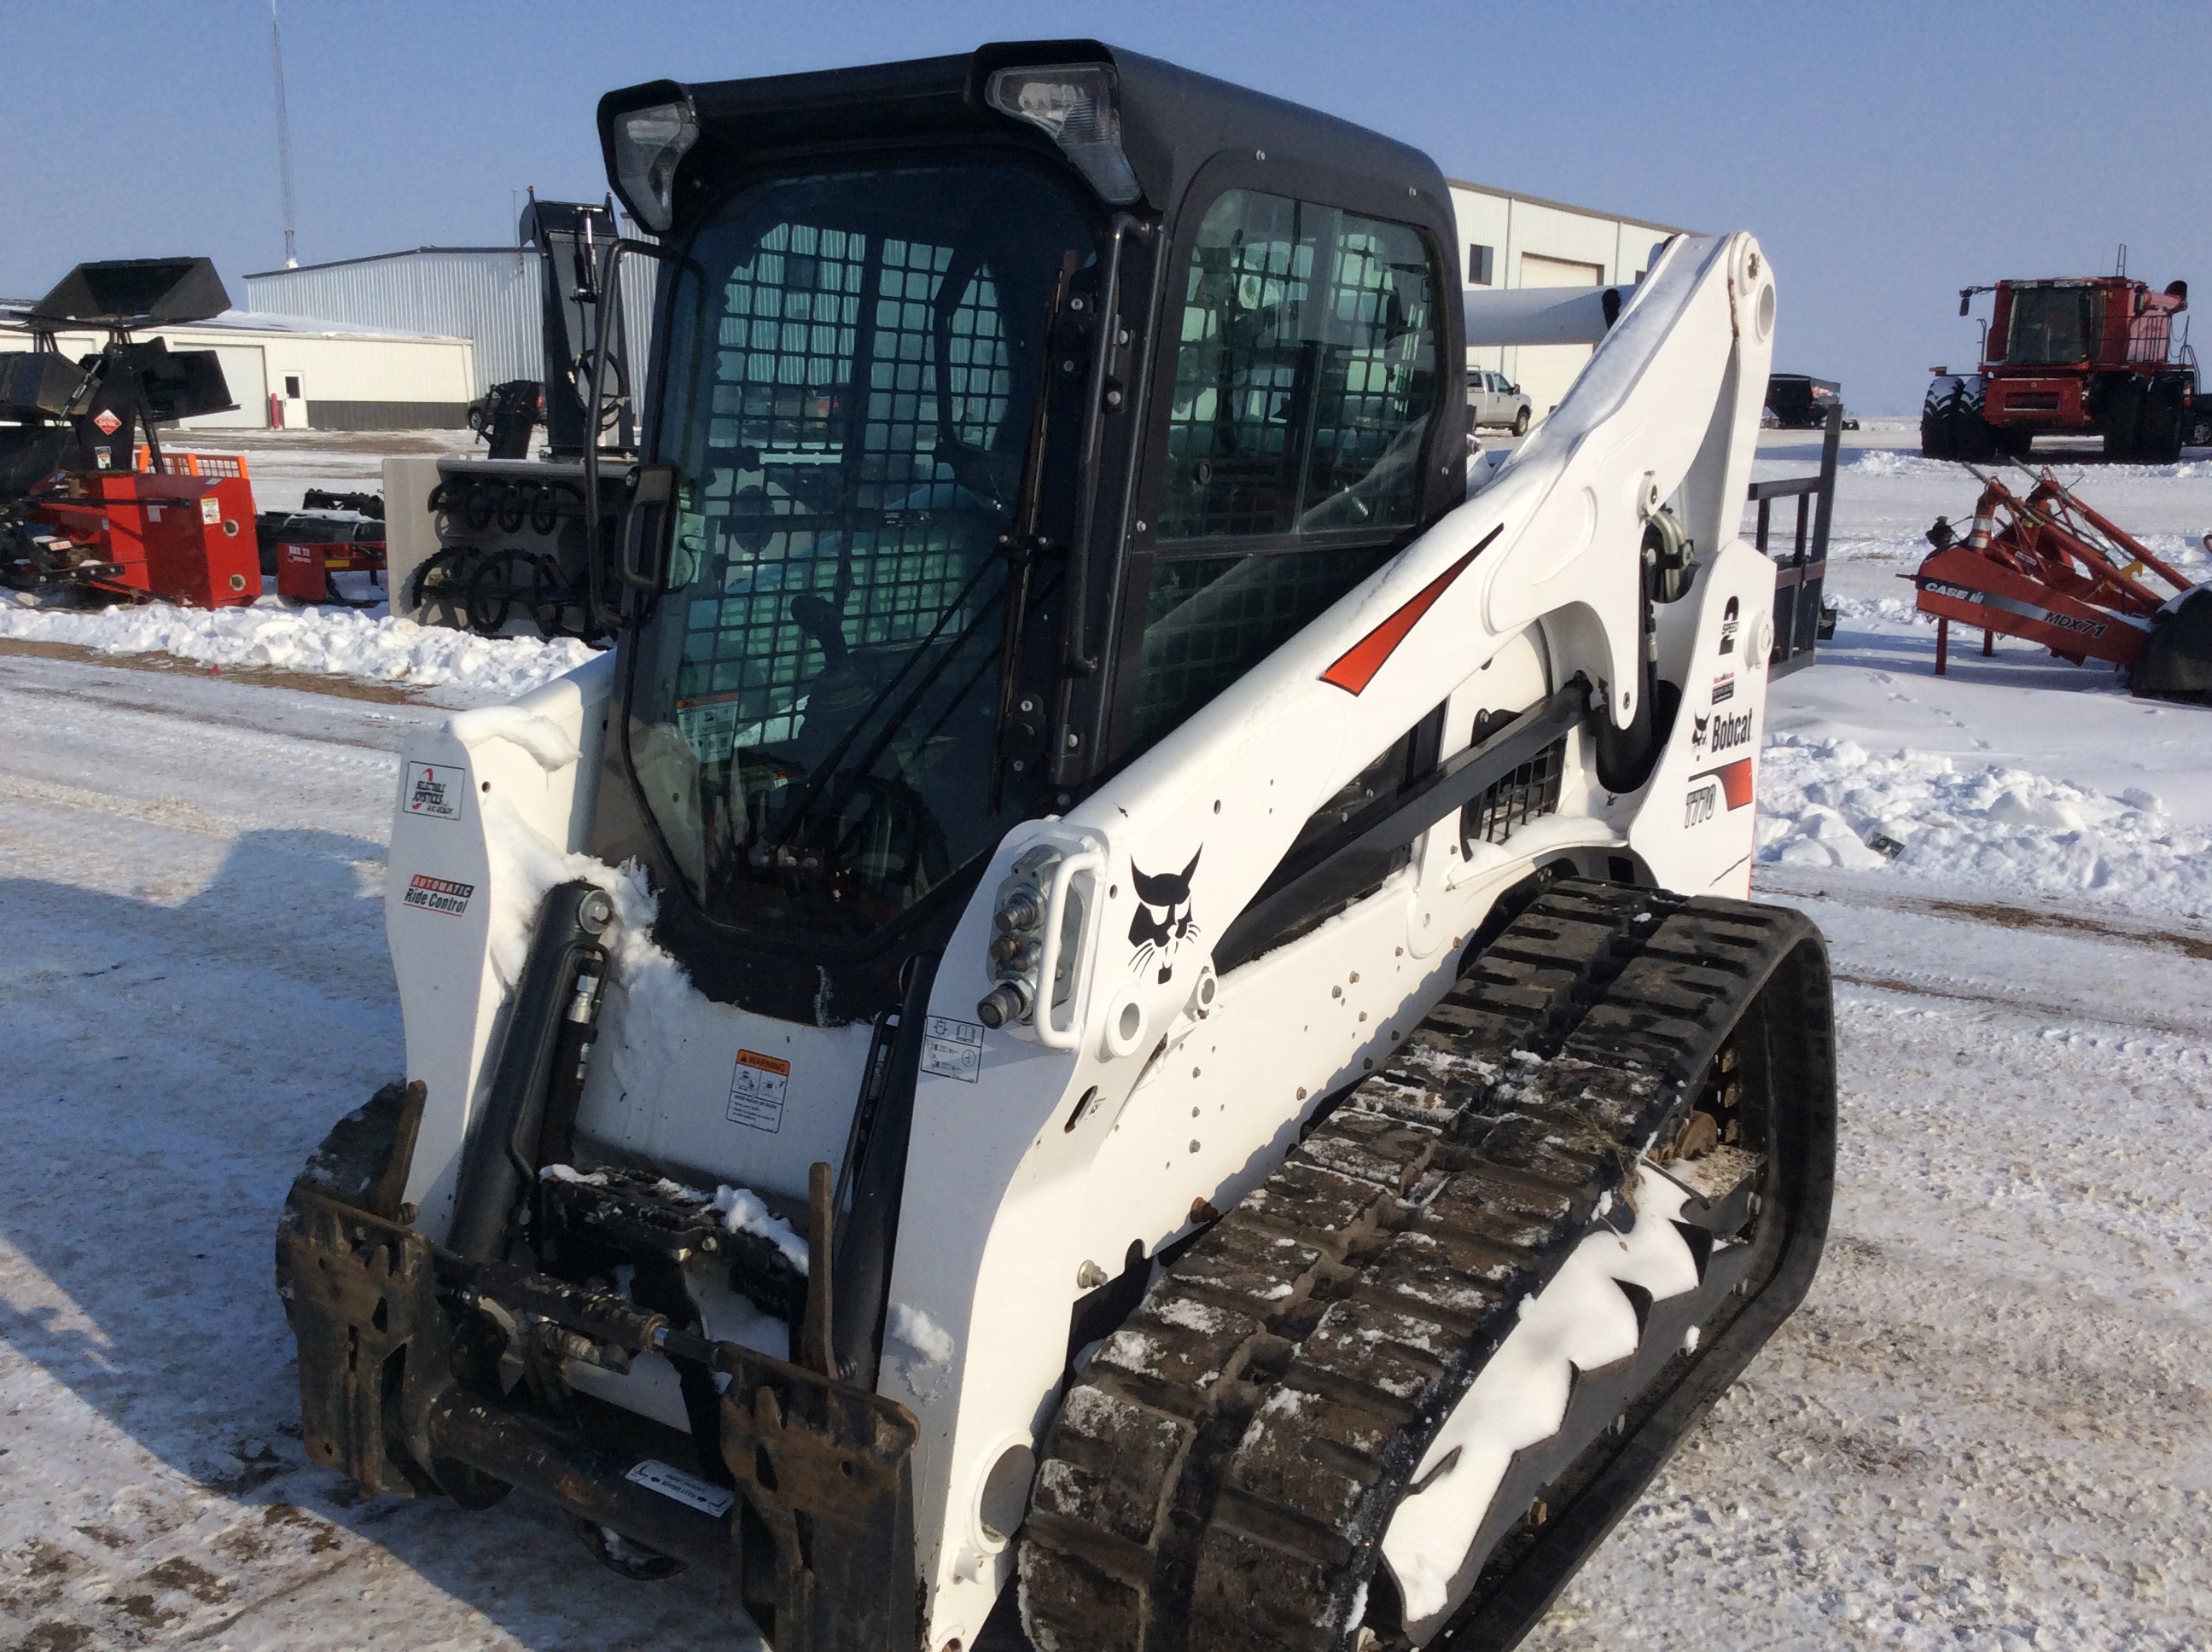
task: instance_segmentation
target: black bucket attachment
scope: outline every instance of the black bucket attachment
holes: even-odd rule
[[[0,417],[19,420],[28,418],[54,419],[66,416],[87,383],[87,374],[76,362],[54,351],[0,353]]]
[[[29,312],[27,319],[35,329],[72,324],[105,328],[127,328],[190,323],[210,319],[231,308],[229,298],[210,258],[193,258],[95,261],[79,264]]]
[[[2212,586],[2200,586],[2159,616],[2131,674],[2131,687],[2136,695],[2212,704]]]

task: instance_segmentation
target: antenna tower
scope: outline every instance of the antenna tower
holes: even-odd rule
[[[298,266],[295,246],[294,186],[285,82],[276,0],[270,0],[270,29],[284,240],[283,268],[291,269]]]

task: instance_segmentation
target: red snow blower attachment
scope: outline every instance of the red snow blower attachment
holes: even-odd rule
[[[1941,516],[1926,538],[1935,549],[1914,576],[1917,608],[1939,620],[1937,674],[1946,671],[1948,626],[1954,621],[2036,642],[2077,665],[2094,657],[2127,671],[2136,695],[2171,699],[2212,701],[2212,586],[2195,586],[2142,544],[2082,501],[2045,469],[2024,498],[2014,494],[2002,481],[1967,465],[1984,488],[1964,539]]]
[[[69,586],[210,607],[249,604],[261,594],[252,499],[243,459],[162,453],[158,425],[234,407],[215,351],[171,351],[163,339],[134,342],[132,330],[204,320],[228,308],[228,298],[209,259],[173,258],[83,263],[30,310],[3,318],[29,332],[32,349],[0,354],[0,582],[29,588]],[[65,331],[105,332],[107,342],[99,353],[73,361],[58,349],[56,335]]]

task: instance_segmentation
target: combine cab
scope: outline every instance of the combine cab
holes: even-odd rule
[[[2176,281],[2159,293],[2140,282],[2118,276],[2075,280],[2008,281],[1961,290],[1960,314],[1967,316],[1976,294],[1996,295],[1978,371],[1960,375],[1936,367],[1924,401],[1921,451],[1928,458],[1984,461],[2001,456],[2027,458],[2039,436],[2100,439],[2108,459],[2158,464],[2172,463],[2184,446],[2212,444],[2212,402],[2199,402],[2195,357],[2173,321],[2186,307],[2187,283]]]

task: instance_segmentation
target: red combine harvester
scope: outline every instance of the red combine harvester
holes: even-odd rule
[[[38,305],[4,319],[30,334],[30,350],[0,353],[0,581],[26,588],[70,587],[209,608],[249,604],[262,593],[254,508],[246,460],[234,456],[163,453],[155,429],[160,423],[234,407],[216,354],[209,350],[169,351],[164,340],[133,341],[133,330],[207,319],[229,307],[228,295],[209,259],[117,260],[80,264]],[[97,355],[73,361],[58,351],[55,335],[64,330],[105,331],[108,341]]]
[[[2023,498],[1994,476],[1972,471],[1984,485],[1969,531],[1962,540],[1941,516],[1927,537],[1934,550],[1915,575],[1917,609],[1938,619],[1937,674],[1946,671],[1949,624],[1954,621],[1984,629],[1985,654],[1993,632],[2021,637],[2078,665],[2094,657],[2128,671],[2133,692],[2148,697],[2212,702],[2212,586],[2195,586],[2136,540],[2081,501],[2046,469]]]
[[[2184,444],[2212,445],[2212,398],[2199,399],[2196,360],[2184,333],[2178,337],[2173,319],[2186,309],[2187,283],[2177,281],[2158,293],[2142,282],[2118,275],[2099,278],[2010,281],[1961,289],[1960,314],[1966,317],[1976,294],[1996,294],[1978,371],[1960,375],[1937,366],[1923,404],[1921,451],[1926,458],[1972,460],[2028,457],[2037,436],[2101,438],[2106,459],[2160,464],[2174,462]]]

